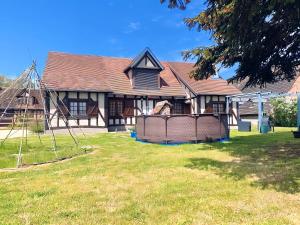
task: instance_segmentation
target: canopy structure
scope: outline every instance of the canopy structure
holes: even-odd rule
[[[30,67],[23,72],[8,88],[1,90],[0,97],[0,121],[5,119],[10,119],[12,122],[8,128],[6,136],[1,141],[1,148],[10,151],[14,151],[3,145],[18,131],[19,135],[20,143],[16,152],[17,160],[17,168],[26,165],[40,163],[39,158],[46,158],[46,157],[39,155],[39,157],[35,155],[37,159],[30,159],[30,161],[24,162],[23,154],[32,154],[33,150],[37,149],[36,144],[28,144],[28,134],[30,133],[29,128],[33,126],[33,130],[42,129],[43,132],[35,132],[38,138],[40,146],[40,154],[49,154],[50,151],[54,153],[47,159],[52,161],[78,154],[86,146],[80,146],[80,142],[79,137],[71,125],[69,125],[68,120],[62,111],[69,109],[57,94],[57,93],[48,89],[47,84],[42,81],[41,78],[36,69],[36,65],[34,62]],[[61,138],[57,138],[51,124],[50,119],[53,115],[46,106],[47,102],[54,105],[57,109],[55,113],[59,114],[59,115],[66,125],[66,135],[64,137],[69,138],[73,144],[67,145],[62,142],[60,143]],[[40,109],[41,113],[37,115],[36,102],[40,102]],[[85,137],[85,135],[79,125],[75,126],[80,129],[81,134]],[[35,136],[31,131],[30,140]],[[49,136],[49,142],[47,139]],[[71,114],[69,115],[73,118]]]
[[[264,110],[264,103],[265,103],[272,98],[289,97],[296,97],[297,99],[297,126],[299,129],[300,123],[300,92],[295,93],[297,94],[289,93],[282,93],[262,92],[257,92],[255,93],[246,93],[226,96],[227,100],[227,104],[226,109],[229,110],[229,104],[233,102],[243,103],[248,102],[253,102],[257,103],[258,111],[258,129],[261,133],[261,128]]]

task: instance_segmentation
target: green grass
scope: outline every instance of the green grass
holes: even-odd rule
[[[244,133],[232,132],[231,141],[226,143],[197,144],[188,144],[176,146],[168,146],[140,143],[128,137],[128,133],[116,134],[101,134],[89,137],[89,144],[95,146],[92,153],[79,156],[73,159],[59,163],[34,167],[15,172],[0,172],[0,224],[64,224],[69,225],[94,224],[238,224],[300,224],[300,140],[294,139],[288,129],[277,129],[277,132],[264,135],[260,135],[256,133]],[[71,142],[64,137],[60,137],[66,146]]]
[[[57,160],[71,157],[80,154],[85,153],[85,149],[81,148],[86,144],[87,140],[82,137],[79,138],[80,144],[77,146],[70,135],[59,135],[55,137],[56,141],[56,146],[54,150],[53,140],[51,135],[40,135],[40,139],[37,134],[32,134],[34,135],[29,136],[27,140],[24,137],[22,147],[22,162],[23,166],[54,161]],[[11,168],[16,167],[18,154],[21,138],[13,138],[11,139],[7,139],[4,143],[0,143],[0,168]]]

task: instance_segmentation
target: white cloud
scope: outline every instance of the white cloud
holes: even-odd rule
[[[130,22],[128,26],[128,28],[130,28],[132,30],[136,30],[140,29],[140,22]]]
[[[140,29],[141,27],[141,23],[139,22],[130,22],[124,32],[124,33],[129,34],[127,33],[131,33]]]

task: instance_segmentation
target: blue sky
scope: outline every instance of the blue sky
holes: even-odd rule
[[[0,6],[0,73],[12,77],[16,76],[29,66],[33,59],[37,60],[39,70],[42,74],[48,51],[58,51],[71,53],[126,57],[133,57],[148,46],[160,60],[182,61],[181,51],[199,46],[204,46],[212,44],[208,33],[188,29],[183,22],[184,18],[196,15],[203,7],[203,1],[194,0],[185,11],[174,9],[168,9],[167,4],[161,5],[159,0],[73,0],[2,0]],[[221,74],[225,79],[234,74],[233,69],[222,69]]]

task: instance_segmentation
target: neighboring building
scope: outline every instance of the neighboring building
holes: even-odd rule
[[[41,96],[42,92],[36,89],[37,90],[30,90],[30,94],[28,89],[10,89],[6,91],[7,92],[2,95],[1,94],[7,89],[1,89],[0,87],[1,102],[0,107],[0,113],[3,113],[6,109],[6,115],[4,116],[12,116],[24,112],[27,108],[27,112],[30,114],[43,114],[44,109],[43,106],[43,102]],[[27,106],[27,102],[28,100],[28,104]]]
[[[2,118],[0,120],[0,126],[2,127],[7,126],[13,123],[17,117],[27,110],[29,116],[34,116],[39,117],[43,116],[44,111],[43,102],[41,96],[41,92],[38,90],[30,90],[30,94],[28,89],[19,89],[21,90],[13,89],[0,89],[0,93],[1,97],[0,98],[1,102],[0,107],[0,113]],[[2,115],[5,110],[7,111],[2,117]],[[28,101],[28,106],[27,104]]]
[[[300,76],[298,75],[295,79],[290,81],[284,80],[276,83],[266,84],[266,86],[261,88],[257,86],[258,87],[249,87],[245,88],[245,87],[247,80],[245,80],[239,83],[233,85],[236,87],[244,93],[255,93],[262,92],[260,93],[267,92],[271,92],[275,94],[282,94],[286,93],[295,94],[300,91]],[[251,102],[246,102],[244,103],[239,103],[239,114],[240,118],[244,121],[249,121],[253,123],[253,124],[257,124],[258,122],[258,107],[257,103]],[[268,101],[264,103],[264,112],[269,115],[272,113],[272,109],[271,105],[269,101]]]
[[[55,52],[50,52],[48,58],[43,76],[43,81],[49,89],[55,91],[59,96],[52,102],[50,96],[46,96],[47,107],[50,112],[51,126],[57,128],[61,128],[65,127],[64,118],[67,118],[69,125],[76,127],[78,122],[81,127],[92,127],[105,128],[109,130],[123,129],[127,126],[131,126],[135,124],[135,116],[142,114],[150,114],[157,102],[164,100],[168,100],[172,106],[171,114],[183,114],[220,113],[225,112],[225,96],[240,93],[238,89],[232,85],[228,85],[226,80],[221,79],[195,80],[189,77],[189,72],[193,70],[193,64],[189,63],[175,62],[160,62],[148,48],[134,59],[70,54]],[[60,103],[59,99],[63,100],[64,104],[67,108],[64,108],[61,113],[56,104]],[[237,106],[233,105],[233,110],[237,111]],[[231,119],[232,124],[237,121]]]

